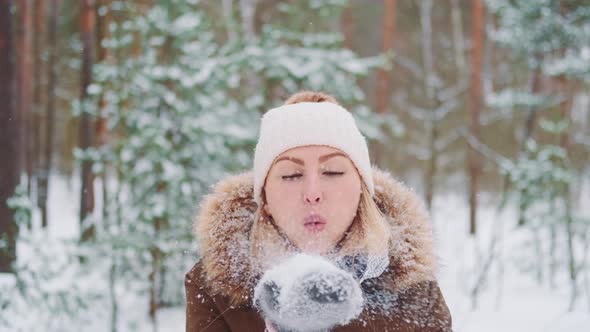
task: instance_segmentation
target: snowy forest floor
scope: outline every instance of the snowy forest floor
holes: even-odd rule
[[[581,289],[574,310],[568,311],[570,290],[567,278],[557,278],[555,290],[546,281],[541,284],[537,281],[535,273],[516,268],[520,265],[534,265],[536,257],[532,247],[524,245],[527,236],[515,228],[517,217],[514,210],[497,211],[495,202],[484,204],[478,214],[478,233],[475,240],[467,234],[469,214],[466,198],[453,195],[446,195],[435,201],[433,212],[434,226],[438,242],[437,247],[440,264],[439,281],[453,318],[454,331],[586,331],[590,323],[590,289]],[[472,291],[489,259],[494,231],[496,235],[495,257],[489,268],[478,296],[476,310],[473,309]],[[500,268],[498,262],[503,262]]]
[[[554,289],[545,281],[538,283],[535,272],[523,271],[516,266],[533,266],[537,256],[532,249],[525,244],[528,239],[525,231],[515,229],[516,216],[513,210],[497,211],[496,202],[481,195],[482,206],[479,212],[478,234],[474,239],[467,234],[469,211],[465,197],[454,194],[440,195],[434,200],[433,221],[436,237],[436,252],[440,262],[439,279],[441,288],[452,314],[454,330],[458,332],[469,331],[485,332],[490,331],[586,331],[590,325],[590,291],[587,279],[580,288],[575,308],[568,312],[570,293],[569,282],[565,273],[558,274]],[[50,236],[57,238],[75,237],[78,233],[76,194],[78,189],[76,184],[56,177],[49,196]],[[139,325],[122,325],[120,331],[135,330],[153,330],[147,315],[147,301],[131,294],[127,299],[122,299],[121,316],[132,317]],[[184,307],[161,309],[158,315],[158,331],[183,331],[185,322]],[[481,283],[475,310],[473,308],[473,286]],[[96,326],[96,331],[107,331],[106,320]],[[487,264],[492,250],[495,254],[491,264]],[[185,271],[180,271],[179,281],[183,279]],[[480,272],[488,266],[487,273]],[[490,243],[495,243],[493,251]]]

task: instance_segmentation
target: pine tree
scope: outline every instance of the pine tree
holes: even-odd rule
[[[532,73],[530,87],[511,87],[488,96],[488,105],[500,110],[527,111],[528,115],[524,126],[521,152],[516,163],[505,171],[512,183],[511,194],[517,197],[520,214],[518,224],[527,228],[533,235],[532,241],[537,259],[534,270],[539,280],[543,280],[544,272],[548,271],[550,284],[555,286],[555,276],[560,271],[566,271],[571,285],[570,310],[574,307],[578,291],[578,275],[583,267],[577,247],[587,247],[585,233],[589,223],[577,214],[573,205],[571,189],[579,175],[570,160],[571,148],[568,144],[568,133],[576,129],[569,116],[572,95],[563,87],[576,82],[587,82],[590,78],[590,64],[584,52],[590,45],[590,9],[580,1],[525,0],[516,2],[512,1],[494,0],[487,3],[498,18],[498,28],[493,35],[495,41],[513,51],[514,55],[524,63]],[[549,133],[550,140],[541,135],[532,135],[538,118],[544,131]],[[556,88],[542,88],[539,82],[543,78]],[[566,262],[557,261],[559,256],[568,257]],[[547,114],[544,119],[538,115],[542,110]],[[541,241],[540,236],[547,236],[550,241]]]

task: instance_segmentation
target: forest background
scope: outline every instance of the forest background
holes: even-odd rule
[[[28,331],[43,326],[49,331],[78,330],[81,325],[97,331],[180,330],[184,323],[183,275],[199,257],[190,227],[200,199],[223,176],[250,168],[261,114],[298,90],[320,90],[331,94],[353,113],[370,144],[372,161],[415,189],[423,198],[431,214],[441,263],[439,278],[458,331],[581,330],[590,324],[590,79],[590,3],[582,0],[382,0],[312,0],[294,1],[242,0],[202,1],[196,0],[0,0],[0,308],[0,329]]]

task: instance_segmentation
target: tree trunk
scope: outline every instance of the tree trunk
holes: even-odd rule
[[[564,76],[558,77],[558,86],[559,92],[563,98],[559,106],[560,116],[560,120],[566,122],[570,126],[572,125],[570,120],[571,116],[571,108],[574,96],[572,92],[571,84],[568,84],[567,80]],[[567,151],[569,151],[570,147],[570,140],[569,133],[572,131],[565,129],[560,135],[559,143],[561,147]]]
[[[116,279],[117,273],[117,269],[116,256],[114,256],[109,271],[109,281],[108,285],[110,301],[111,320],[110,324],[110,328],[111,332],[117,332],[118,320],[118,314],[119,308],[118,301],[118,294],[116,293],[117,277]]]
[[[48,227],[48,214],[47,209],[51,170],[52,170],[53,142],[54,137],[53,133],[54,129],[55,113],[55,103],[57,79],[56,61],[57,51],[57,30],[59,15],[58,17],[60,2],[59,0],[51,0],[49,11],[48,44],[47,79],[46,92],[47,98],[45,120],[44,142],[43,161],[43,165],[39,175],[38,184],[39,198],[38,202],[42,217],[42,227]]]
[[[377,69],[376,86],[376,92],[375,96],[376,100],[376,112],[379,114],[386,114],[390,109],[390,100],[391,96],[390,77],[391,67],[387,69],[381,68]],[[384,0],[384,10],[382,30],[382,53],[391,54],[393,46],[396,10],[396,0]],[[375,163],[379,165],[380,163],[385,162],[385,142],[378,142],[373,143],[370,151]]]
[[[98,57],[97,62],[101,62],[105,61],[108,55],[108,49],[102,46],[102,40],[108,37],[109,11],[110,0],[99,0],[99,7],[106,9],[102,15],[97,11],[96,41],[98,53]],[[100,147],[106,144],[108,132],[107,127],[107,121],[105,111],[105,106],[106,102],[102,93],[98,103],[98,117],[95,130],[96,134],[96,146]],[[102,191],[102,199],[103,203],[102,208],[102,213],[103,221],[107,216],[108,207],[107,172],[107,168],[103,166],[103,172],[101,173]]]
[[[436,179],[438,171],[438,160],[439,155],[438,150],[436,144],[439,138],[438,125],[436,124],[436,120],[431,122],[430,128],[429,143],[430,157],[428,161],[428,173],[426,181],[426,205],[429,212],[432,212],[433,202],[436,183],[435,179]]]
[[[235,30],[235,24],[233,4],[233,0],[222,0],[222,9],[224,21],[226,25],[227,37],[228,41],[233,41],[237,38]]]
[[[43,64],[43,53],[45,46],[45,28],[46,2],[42,0],[35,0],[35,22],[34,45],[34,67],[35,77],[33,95],[34,110],[32,120],[32,131],[31,135],[32,155],[31,161],[33,172],[33,179],[36,184],[37,203],[38,205],[40,200],[39,179],[39,174],[42,170],[41,154],[42,138],[42,118],[43,96],[45,76],[45,72]]]
[[[570,294],[570,302],[568,308],[569,311],[573,311],[576,301],[578,293],[577,278],[577,272],[574,245],[575,232],[574,217],[572,213],[572,208],[569,184],[565,184],[563,193],[564,197],[566,213],[565,218],[567,239],[568,257],[568,271],[570,282],[571,291]]]
[[[152,260],[152,264],[150,273],[148,277],[150,285],[149,312],[149,317],[152,322],[155,332],[157,329],[157,312],[159,308],[159,301],[158,296],[159,292],[158,287],[159,283],[157,278],[162,276],[159,273],[161,261],[161,252],[157,246],[153,246],[150,250]],[[154,228],[156,236],[159,232],[161,227],[161,219],[156,219],[154,224]]]
[[[527,140],[532,137],[536,121],[537,109],[533,106],[529,107],[525,127],[524,138],[523,138],[521,150],[525,149]],[[537,67],[532,74],[530,86],[530,90],[532,94],[538,94],[541,89],[541,68]],[[542,61],[542,57],[537,57],[538,61]]]
[[[393,47],[394,32],[395,28],[396,4],[396,0],[384,0],[384,9],[382,41],[382,52],[386,53],[391,51]],[[389,108],[390,90],[390,82],[389,75],[391,70],[379,69],[377,72],[377,84],[376,109],[378,113],[383,114],[387,112]]]
[[[256,38],[256,34],[254,20],[255,16],[256,6],[258,0],[239,0],[240,10],[241,15],[242,19],[242,28],[244,32],[246,38],[250,38],[252,39]]]
[[[0,251],[0,272],[13,272],[12,264],[16,259],[16,238],[18,229],[14,217],[14,213],[7,205],[6,200],[13,195],[19,179],[19,153],[23,152],[19,132],[20,125],[13,98],[15,94],[13,82],[14,78],[13,64],[14,46],[13,41],[12,18],[10,13],[11,1],[0,1],[0,78],[0,104],[4,108],[0,113],[0,143],[0,160],[2,160],[2,167],[0,167],[0,240],[4,240],[8,246]]]
[[[521,144],[519,155],[529,155],[526,146],[528,140],[533,137],[534,130],[537,116],[537,108],[533,106],[529,107],[524,130],[524,135]],[[518,220],[517,225],[522,226],[526,224],[526,210],[529,208],[525,198],[529,194],[527,188],[525,188],[519,191],[518,212]],[[541,90],[541,68],[537,66],[534,70],[530,79],[530,92],[533,94],[538,94]],[[537,61],[542,61],[542,57],[540,55],[536,55]],[[508,180],[504,181],[508,183]],[[505,186],[506,189],[508,186]]]
[[[93,131],[92,120],[90,115],[85,108],[85,104],[87,101],[87,89],[91,82],[92,78],[92,69],[94,46],[93,40],[95,24],[95,4],[94,0],[83,0],[82,4],[80,24],[81,30],[82,54],[81,83],[81,91],[80,102],[81,108],[80,131],[80,148],[84,150],[92,147]],[[81,240],[84,241],[94,237],[94,225],[88,223],[87,218],[92,212],[94,208],[94,189],[93,182],[94,178],[91,167],[92,167],[91,161],[83,159],[81,167],[81,180],[82,184],[81,191],[80,217],[81,231]]]
[[[423,82],[424,91],[426,98],[426,107],[430,112],[427,124],[429,131],[428,145],[430,154],[428,162],[426,181],[426,204],[429,211],[431,211],[433,202],[435,182],[437,171],[437,166],[438,152],[436,146],[436,142],[438,139],[438,124],[434,113],[437,108],[438,101],[436,100],[434,87],[431,82],[434,75],[434,69],[432,45],[432,12],[433,0],[425,0],[420,2],[420,17],[421,39],[421,44],[422,64],[424,69]]]
[[[577,277],[578,271],[575,254],[574,245],[574,239],[576,235],[573,212],[571,187],[570,183],[564,183],[562,192],[565,208],[565,218],[567,238],[568,256],[568,269],[570,281],[571,292],[568,310],[573,312],[578,294]],[[560,121],[566,122],[570,126],[572,125],[571,116],[571,108],[574,96],[572,85],[567,80],[564,74],[558,78],[558,88],[563,99],[560,104]],[[564,161],[564,166],[569,169],[572,169],[569,159],[570,147],[570,134],[571,130],[569,128],[560,133],[559,145],[566,151],[566,157]],[[560,14],[563,18],[570,9],[565,2],[560,2]],[[565,57],[565,49],[560,52],[562,57]]]
[[[472,0],[472,55],[471,60],[472,64],[471,73],[471,91],[470,95],[471,103],[470,107],[471,119],[470,130],[472,135],[475,139],[479,139],[480,133],[480,110],[482,106],[482,86],[481,77],[483,58],[484,28],[484,8],[482,0]],[[470,181],[469,203],[470,205],[470,220],[469,233],[474,236],[476,232],[477,219],[476,221],[478,203],[477,199],[479,175],[481,170],[481,163],[479,155],[475,149],[470,146],[468,160],[469,165]]]
[[[343,46],[348,49],[352,49],[353,20],[352,13],[352,5],[349,3],[343,10],[340,23],[343,36]]]
[[[457,70],[459,74],[463,74],[466,70],[466,62],[464,52],[464,45],[463,28],[462,21],[461,8],[459,4],[459,0],[451,0],[451,4],[452,8],[451,10],[452,22],[453,40],[453,44],[455,56],[455,63]]]
[[[32,72],[33,66],[32,47],[33,41],[32,37],[33,29],[33,0],[17,0],[18,7],[20,28],[19,50],[18,57],[20,59],[19,74],[19,94],[18,111],[21,119],[20,130],[20,138],[25,152],[20,154],[21,160],[20,162],[28,177],[28,190],[30,194],[30,187],[32,171],[31,157],[32,153],[32,140],[30,139],[32,107],[32,85],[33,77]]]

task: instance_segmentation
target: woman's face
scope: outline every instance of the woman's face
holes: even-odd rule
[[[289,150],[279,155],[275,160],[268,173],[264,189],[267,203],[265,207],[266,212],[271,215],[278,226],[298,248],[307,253],[324,254],[331,250],[343,236],[355,217],[361,194],[361,179],[353,163],[344,153],[337,149],[325,146],[305,146]]]

